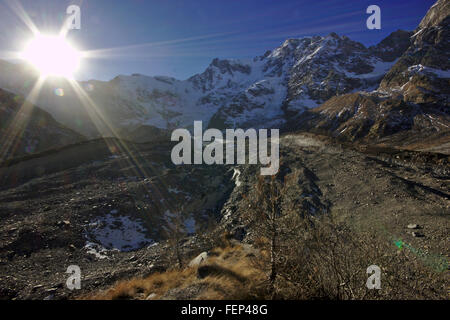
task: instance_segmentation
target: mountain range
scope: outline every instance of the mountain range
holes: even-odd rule
[[[318,132],[345,140],[384,143],[388,140],[397,146],[427,148],[416,145],[420,139],[438,141],[438,146],[428,146],[444,152],[448,149],[447,132],[450,127],[448,108],[449,86],[449,1],[439,1],[430,10],[414,32],[398,30],[376,45],[366,48],[363,44],[333,33],[323,37],[317,36],[286,40],[281,46],[251,60],[214,59],[204,72],[183,80],[162,76],[151,77],[138,74],[128,76],[120,75],[108,82],[92,80],[71,85],[67,80],[53,79],[43,84],[39,96],[30,100],[65,126],[87,137],[120,136],[134,141],[145,142],[168,134],[175,128],[183,127],[191,129],[194,120],[202,120],[210,128],[279,128],[286,131],[301,130]],[[25,96],[29,95],[38,76],[25,66],[11,64],[3,61],[0,65],[0,88]],[[405,141],[411,130],[416,138]]]

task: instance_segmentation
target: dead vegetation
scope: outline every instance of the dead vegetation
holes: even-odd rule
[[[183,268],[178,267],[163,273],[156,273],[142,279],[133,279],[119,282],[110,289],[82,297],[82,299],[286,299],[295,300],[318,299],[347,300],[374,299],[447,299],[448,269],[447,257],[433,256],[427,252],[415,249],[394,236],[386,230],[378,230],[369,219],[339,221],[332,214],[322,213],[316,215],[308,214],[298,202],[287,199],[288,189],[299,183],[299,171],[276,177],[260,178],[253,189],[244,198],[247,210],[244,216],[252,235],[248,240],[251,244],[231,242],[225,236],[216,248],[209,251],[207,260],[199,265]],[[366,268],[376,264],[381,270],[381,289],[367,289],[366,284],[369,275]]]
[[[338,300],[361,299],[446,299],[446,269],[431,268],[411,250],[397,247],[393,239],[368,230],[361,231],[356,229],[344,222],[336,222],[330,217],[325,216],[317,218],[307,217],[297,225],[298,234],[286,241],[280,250],[280,265],[273,295],[280,299],[334,299]],[[366,282],[369,275],[365,272],[370,265],[378,265],[382,272],[380,290],[369,290],[366,286]]]
[[[161,273],[154,273],[146,278],[126,280],[118,282],[110,289],[80,297],[81,299],[104,300],[133,299],[245,299],[251,298],[249,288],[252,284],[260,282],[261,274],[255,269],[251,267],[250,258],[256,254],[249,246],[233,245],[223,248],[219,247],[209,252],[207,261],[202,264],[183,269],[177,268]]]
[[[270,251],[271,241],[264,237],[258,237],[252,246],[235,244],[224,248],[217,248],[209,252],[207,261],[197,266],[181,269],[177,268],[161,273],[155,273],[146,278],[121,281],[109,289],[81,297],[81,299],[107,300],[128,299],[279,299],[298,300],[321,299],[343,300],[380,299],[446,299],[447,266],[438,270],[427,263],[411,250],[397,247],[391,239],[382,239],[371,233],[364,234],[356,231],[344,223],[336,223],[329,217],[308,219],[301,218],[296,225],[298,232],[296,236],[289,239],[280,237],[273,253],[276,261],[276,275],[274,280],[270,279],[272,263]],[[380,290],[370,290],[365,286],[369,275],[365,272],[370,265],[380,266],[382,273]]]
[[[268,275],[259,286],[259,292],[255,294],[262,299],[334,299],[338,300],[361,299],[446,299],[446,293],[448,262],[446,257],[433,255],[405,244],[384,228],[376,227],[372,219],[366,219],[355,222],[351,220],[339,220],[330,213],[310,214],[294,199],[289,199],[289,191],[302,181],[300,172],[296,170],[281,177],[273,177],[267,181],[259,179],[253,191],[246,198],[249,203],[247,216],[257,235],[252,244],[261,252],[261,258],[254,259],[253,267]],[[366,269],[372,265],[378,265],[382,272],[382,286],[380,290],[370,290],[365,286],[369,276]]]

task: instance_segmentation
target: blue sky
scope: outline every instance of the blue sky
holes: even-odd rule
[[[203,71],[214,58],[252,58],[278,46],[286,39],[315,35],[324,35],[335,32],[361,42],[367,46],[377,43],[397,29],[414,30],[435,0],[317,0],[313,1],[299,0],[109,0],[79,0],[75,1],[53,0],[0,0],[0,52],[19,50],[25,39],[31,36],[31,32],[11,7],[17,8],[19,3],[40,31],[53,32],[59,30],[69,4],[78,4],[81,8],[81,30],[71,31],[69,36],[82,50],[95,50],[98,57],[84,62],[77,78],[83,80],[92,79],[109,80],[119,74],[139,73],[149,75],[166,75],[182,79]],[[382,30],[367,30],[366,25],[366,8],[373,3],[381,7]]]

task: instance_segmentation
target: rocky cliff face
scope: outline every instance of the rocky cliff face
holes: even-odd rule
[[[210,126],[223,128],[236,126],[247,127],[251,126],[282,127],[290,116],[300,114],[306,110],[316,107],[333,96],[359,90],[365,90],[378,86],[380,80],[406,48],[405,41],[410,33],[400,31],[388,38],[377,47],[366,48],[360,43],[351,40],[345,36],[341,37],[334,33],[324,37],[314,37],[299,39],[290,39],[285,41],[282,46],[253,60],[252,67],[262,80],[255,81],[249,86],[234,96],[229,103],[225,103],[212,118]],[[389,46],[393,37],[402,38],[393,46]]]
[[[438,99],[445,103],[448,103],[449,88],[448,84],[450,64],[450,46],[448,42],[450,35],[450,3],[447,1],[438,1],[429,11],[417,28],[411,38],[411,45],[401,57],[391,70],[387,73],[382,82],[380,88],[386,90],[390,90],[401,89],[405,94],[407,100],[418,103]],[[426,90],[419,90],[420,87]]]
[[[450,114],[449,110],[450,82],[450,69],[449,20],[450,6],[448,1],[438,1],[429,11],[411,37],[409,46],[395,64],[383,78],[378,89],[371,92],[361,92],[334,97],[315,109],[291,122],[293,126],[334,136],[347,141],[362,141],[372,143],[383,143],[422,150],[432,150],[446,153],[450,153]]]

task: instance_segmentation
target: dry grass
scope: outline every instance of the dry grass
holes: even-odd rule
[[[180,286],[187,282],[191,281],[195,276],[195,270],[191,269],[187,269],[183,270],[173,270],[162,273],[156,273],[146,278],[135,278],[130,280],[126,280],[118,282],[112,287],[104,291],[81,297],[81,299],[96,300],[114,300],[133,299],[146,298],[149,294],[154,293],[158,296],[162,295],[172,288]]]
[[[250,259],[256,254],[250,248],[238,245],[222,248],[218,247],[210,252],[207,261],[199,266],[171,270],[161,273],[155,273],[145,278],[136,278],[118,282],[109,289],[82,296],[80,299],[95,300],[144,299],[153,294],[153,299],[248,299],[252,297],[252,284],[257,283],[264,277],[260,272],[251,266]]]
[[[389,240],[377,238],[369,232],[364,234],[357,232],[344,224],[334,222],[327,218],[314,220],[314,228],[310,225],[299,226],[297,235],[280,244],[277,254],[279,261],[279,268],[274,287],[267,281],[270,268],[267,263],[270,254],[266,247],[267,239],[258,238],[253,245],[234,245],[222,248],[218,247],[210,251],[207,261],[199,266],[182,269],[175,269],[162,273],[155,273],[146,278],[137,278],[117,283],[109,289],[80,297],[82,299],[106,300],[127,299],[146,299],[150,294],[154,294],[152,299],[180,299],[184,300],[225,299],[291,299],[295,300],[316,299],[358,300],[363,299],[447,299],[446,287],[448,271],[436,272],[429,268],[413,254],[405,249],[399,250]],[[377,264],[382,270],[382,290],[367,290],[366,285],[367,276],[366,269],[371,264]]]

